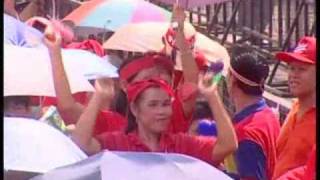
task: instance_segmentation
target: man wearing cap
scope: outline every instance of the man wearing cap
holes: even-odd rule
[[[276,179],[288,171],[306,164],[313,145],[315,144],[316,123],[315,116],[316,110],[315,106],[316,94],[316,73],[315,69],[316,57],[316,39],[313,37],[303,37],[299,42],[293,52],[281,52],[276,54],[276,58],[289,64],[288,78],[289,88],[293,96],[297,97],[297,101],[295,101],[284,123],[277,141],[277,161],[272,179]]]
[[[231,62],[227,78],[227,84],[228,90],[231,100],[235,106],[236,111],[232,121],[237,134],[239,144],[237,152],[225,159],[225,166],[228,173],[235,177],[245,180],[249,179],[260,180],[267,180],[271,179],[276,161],[276,140],[279,134],[280,129],[280,125],[279,121],[273,112],[268,106],[262,95],[264,91],[264,84],[269,72],[269,68],[265,61],[252,52],[249,52],[243,49],[237,49],[241,51],[233,53],[236,55],[231,58]]]

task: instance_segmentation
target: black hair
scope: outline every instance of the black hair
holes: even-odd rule
[[[262,85],[260,86],[250,86],[237,79],[236,78],[236,83],[239,88],[245,93],[249,95],[260,96],[261,96],[264,90],[264,82],[267,77],[269,73],[269,67],[265,59],[261,56],[256,53],[248,51],[247,49],[241,48],[236,50],[231,59],[231,63],[230,64],[234,71],[235,71],[239,74],[247,79]]]
[[[213,114],[211,110],[207,101],[197,101],[195,106],[195,110],[193,116],[193,120],[203,119],[207,118],[205,119],[214,119]]]
[[[5,110],[9,108],[13,102],[14,105],[21,105],[27,108],[31,104],[30,99],[30,97],[26,96],[8,96],[4,97],[4,108]]]

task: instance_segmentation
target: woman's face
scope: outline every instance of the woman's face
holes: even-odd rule
[[[160,133],[166,130],[172,114],[172,100],[170,96],[166,92],[160,88],[152,87],[144,91],[138,99],[135,104],[132,105],[131,109],[133,113],[136,117],[139,129],[143,128],[147,131],[154,133]]]

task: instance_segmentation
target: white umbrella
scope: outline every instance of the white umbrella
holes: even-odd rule
[[[100,77],[108,77],[113,78],[118,77],[117,68],[113,65],[106,59],[98,56],[88,51],[76,49],[63,49],[62,52],[63,60],[65,67],[65,69],[70,70],[72,70],[72,72],[79,71],[79,73],[83,74],[87,79],[96,79]]]
[[[31,48],[21,47],[10,45],[4,44],[4,96],[22,95],[37,96],[55,96],[55,93],[51,68],[51,65],[48,52],[46,48]],[[80,72],[81,69],[71,68],[66,68],[66,72],[70,85],[72,93],[91,91],[95,90],[85,77]]]
[[[159,153],[137,152],[126,152],[104,151],[80,162],[64,167],[58,168],[43,175],[36,176],[31,180],[57,180],[55,179],[64,180],[81,180],[85,179],[96,180],[108,180],[112,179],[121,180],[163,180],[167,179],[174,180],[205,180],[209,179],[218,180],[232,180],[229,177],[219,170],[212,166],[200,160],[185,155],[169,153]]]
[[[54,128],[46,124],[33,119],[19,118],[10,118],[4,117],[4,169],[7,170],[44,173],[55,168],[75,163],[88,157],[69,139],[69,138]]]

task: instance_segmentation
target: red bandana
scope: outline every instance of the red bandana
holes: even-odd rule
[[[165,91],[169,96],[174,97],[174,93],[172,89],[164,80],[158,79],[151,79],[147,80],[144,80],[135,82],[128,85],[127,89],[127,93],[128,101],[130,102],[134,102],[139,95],[147,89],[151,87],[159,87]]]
[[[122,69],[120,71],[120,78],[127,81],[130,78],[135,75],[142,70],[145,69],[152,67],[156,65],[161,65],[163,66],[171,72],[173,71],[173,67],[174,67],[173,63],[171,59],[165,56],[157,54],[146,54],[145,56],[137,59],[133,61],[128,64]]]
[[[67,45],[66,48],[71,49],[78,49],[87,50],[91,50],[96,54],[101,57],[105,56],[104,55],[104,50],[102,46],[98,41],[89,39],[90,40],[86,40],[81,42],[74,42]]]

